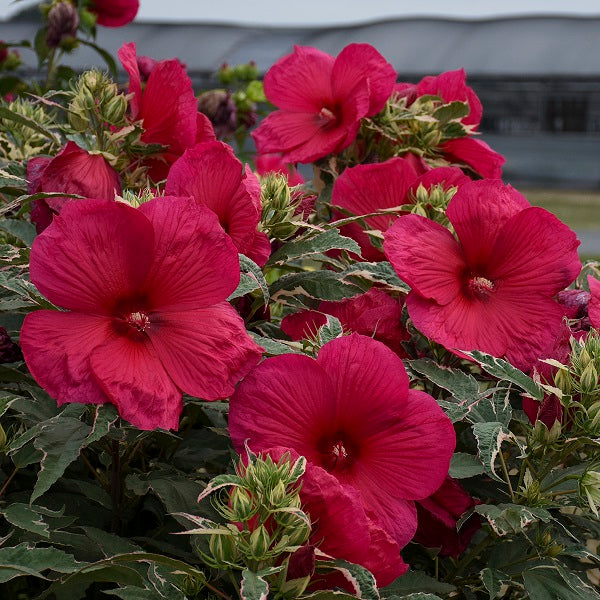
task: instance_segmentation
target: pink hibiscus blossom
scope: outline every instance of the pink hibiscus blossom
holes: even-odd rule
[[[36,157],[28,160],[27,167],[28,190],[31,195],[40,192],[59,192],[103,199],[114,200],[115,195],[121,194],[121,185],[118,173],[109,165],[102,155],[89,153],[70,140],[54,158]],[[53,216],[60,213],[65,204],[73,199],[56,197],[33,201],[31,212],[31,219],[40,234],[52,221]]]
[[[395,91],[407,98],[409,105],[421,96],[432,95],[441,97],[446,102],[459,101],[468,103],[470,113],[460,121],[465,125],[471,125],[476,132],[483,114],[481,102],[471,87],[466,85],[466,75],[464,69],[459,70],[445,72],[437,76],[428,76],[424,78],[417,84],[402,83],[396,84]],[[494,151],[484,141],[468,136],[447,141],[441,147],[444,156],[449,162],[466,164],[483,177],[492,179],[501,178],[502,166],[505,161],[504,157]]]
[[[373,115],[381,111],[392,92],[396,76],[395,69],[369,44],[350,44],[335,58],[313,47],[294,46],[294,52],[278,60],[265,75],[264,88],[267,99],[280,109],[267,116],[252,134],[259,154],[270,153],[281,153],[285,162],[311,162],[332,153],[339,152],[351,144],[356,137],[362,118]]]
[[[412,162],[403,158],[393,158],[381,163],[364,164],[345,169],[334,183],[332,194],[332,205],[341,207],[353,215],[358,216],[400,206],[411,202],[410,193],[415,193],[420,184],[428,190],[437,185],[441,185],[446,189],[458,186],[471,180],[458,169],[447,167],[437,168],[426,172],[419,177],[413,166]],[[341,233],[355,240],[361,247],[362,258],[369,261],[377,261],[386,260],[383,252],[373,246],[363,227],[356,222],[340,227]],[[368,217],[364,219],[367,229],[385,232],[397,218],[393,213]],[[342,219],[348,215],[334,209],[334,217]]]
[[[261,217],[262,206],[260,199],[261,192],[260,183],[248,166],[244,167],[234,154],[233,149],[223,142],[215,141],[199,144],[188,150],[171,166],[165,188],[167,194],[193,197],[197,203],[207,207],[216,214],[222,227],[229,236],[240,253],[244,254],[262,266],[269,258],[271,249],[268,237],[262,232],[256,231]]]
[[[401,216],[385,234],[384,251],[397,273],[412,289],[405,302],[413,323],[425,336],[453,351],[478,349],[498,357],[505,357],[518,368],[527,371],[552,347],[559,336],[562,325],[563,310],[553,297],[570,284],[579,273],[581,266],[577,253],[579,242],[575,234],[548,211],[530,205],[522,195],[500,181],[482,180],[462,185],[447,208],[447,216],[455,231],[457,239],[446,228],[419,215]]]
[[[136,53],[136,44],[131,42],[123,45],[118,52],[118,56],[129,77],[129,93],[134,95],[130,101],[130,110],[132,121],[143,120],[144,131],[140,139],[147,144],[160,144],[167,147],[160,157],[150,161],[150,174],[154,181],[160,181],[166,177],[170,166],[184,151],[199,142],[215,140],[215,135],[209,119],[198,110],[198,102],[193,90],[191,81],[180,61],[176,59],[159,61],[150,71],[145,88],[142,91],[142,81]]]
[[[133,21],[139,9],[139,0],[92,0],[90,9],[97,17],[97,23],[103,26],[110,27],[121,27]]]
[[[121,416],[140,429],[177,429],[182,406],[182,391],[209,401],[224,398],[233,393],[234,385],[260,360],[261,350],[246,333],[243,322],[226,300],[239,282],[239,265],[237,252],[212,213],[185,198],[163,197],[149,201],[136,210],[125,203],[91,199],[69,203],[31,246],[31,280],[47,298],[67,311],[40,310],[27,314],[21,333],[22,352],[33,377],[60,404],[70,402],[115,404]]]
[[[411,338],[401,323],[403,300],[393,298],[380,289],[371,288],[367,293],[337,302],[321,302],[317,310],[303,311],[286,315],[281,321],[281,330],[295,341],[301,340],[314,335],[318,328],[326,323],[328,314],[340,320],[344,331],[357,333],[369,336],[385,344],[401,357],[405,357],[406,353],[400,343]]]
[[[304,355],[282,355],[267,359],[249,374],[235,392],[230,401],[229,428],[235,449],[242,452],[245,440],[256,453],[278,447],[288,448],[305,457],[310,464],[325,471],[343,487],[347,486],[356,491],[369,519],[401,549],[413,538],[417,525],[415,501],[428,497],[444,482],[455,443],[454,429],[436,401],[424,392],[409,390],[408,379],[401,360],[386,346],[368,337],[354,333],[332,341],[322,347],[316,361]],[[338,494],[339,510],[346,509],[346,500]],[[354,523],[345,521],[339,527],[353,529]]]

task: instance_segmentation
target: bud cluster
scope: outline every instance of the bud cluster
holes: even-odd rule
[[[269,456],[257,456],[249,452],[247,461],[240,460],[236,467],[236,475],[220,476],[211,481],[201,498],[219,489],[219,495],[213,497],[212,503],[215,510],[225,520],[224,525],[205,521],[203,528],[189,532],[196,534],[206,533],[208,537],[208,552],[197,546],[196,550],[204,562],[213,568],[240,570],[248,568],[256,573],[287,562],[292,554],[308,540],[311,530],[310,519],[301,509],[299,490],[299,480],[305,469],[306,461],[303,457],[291,462],[289,454],[285,454],[276,462]],[[277,577],[271,583],[271,590],[285,586],[285,570],[276,569]]]
[[[261,229],[271,237],[280,240],[285,240],[297,232],[298,226],[292,221],[302,201],[302,194],[297,194],[293,196],[289,187],[287,177],[283,174],[272,172],[261,178],[261,195],[262,213],[260,225]]]
[[[402,208],[413,214],[421,215],[437,222],[446,227],[450,225],[449,221],[446,216],[446,210],[449,203],[457,191],[457,187],[444,188],[443,184],[437,184],[427,188],[420,184],[416,190],[409,193],[409,199],[411,203],[403,206]]]
[[[382,162],[394,156],[401,156],[408,152],[424,157],[435,163],[445,164],[441,158],[440,146],[448,140],[467,136],[472,133],[471,128],[459,121],[469,113],[468,104],[463,102],[444,103],[442,99],[436,96],[420,96],[410,104],[408,98],[393,93],[383,110],[372,118],[363,120],[360,137],[366,144],[366,156],[375,151],[377,160]]]

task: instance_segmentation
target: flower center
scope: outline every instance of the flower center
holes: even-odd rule
[[[475,295],[479,297],[485,297],[490,295],[495,289],[495,285],[493,281],[484,277],[476,276],[472,277],[468,280],[468,289]]]
[[[327,471],[332,472],[336,471],[338,472],[346,470],[352,466],[357,456],[357,448],[350,438],[344,432],[338,432],[332,436],[327,436],[320,441],[318,445],[319,452],[322,456],[322,465]]]
[[[128,315],[125,320],[129,326],[136,329],[140,332],[144,332],[147,327],[150,323],[150,320],[147,314],[144,312],[138,311],[140,312],[133,312]]]
[[[335,126],[338,120],[338,118],[334,111],[326,107],[322,107],[318,115],[319,123],[320,127],[326,128]]]

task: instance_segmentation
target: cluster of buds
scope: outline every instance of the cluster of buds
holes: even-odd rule
[[[117,86],[106,73],[94,69],[83,73],[75,83],[71,92],[72,96],[68,109],[69,124],[78,132],[95,131],[99,137],[103,137],[103,133],[107,128],[107,124],[116,127],[122,127],[126,126],[125,117],[127,109],[127,99],[125,95],[119,92]],[[103,149],[102,140],[98,139],[99,147]]]
[[[308,540],[311,530],[310,519],[301,509],[299,490],[299,480],[305,470],[306,460],[301,457],[292,462],[288,453],[276,461],[269,456],[257,456],[248,451],[247,461],[240,460],[236,467],[236,475],[221,475],[213,479],[199,498],[201,500],[214,492],[220,491],[212,500],[213,506],[225,523],[219,524],[204,519],[190,518],[201,527],[186,533],[208,537],[208,547],[196,543],[196,551],[202,560],[212,568],[239,571],[248,569],[256,573],[267,573],[271,568],[270,590],[287,590],[287,569],[290,557]]]
[[[444,184],[437,184],[427,188],[420,184],[416,190],[409,193],[409,199],[411,203],[403,206],[402,209],[412,214],[416,214],[426,217],[439,223],[446,227],[450,227],[450,223],[446,215],[446,210],[450,201],[453,197],[458,189],[457,187],[444,188]]]
[[[44,135],[40,128],[50,132],[56,125],[54,114],[48,111],[42,104],[22,98],[18,98],[8,104],[6,108],[15,115],[15,119],[0,119],[0,158],[12,161],[23,161],[41,154],[51,154],[58,149],[58,142],[52,142],[52,136]],[[27,121],[37,124],[37,129],[27,126]]]
[[[302,201],[302,195],[291,192],[286,175],[279,173],[272,172],[261,178],[261,197],[262,211],[260,228],[272,238],[282,240],[288,239],[298,231],[298,225],[294,223],[294,218],[297,214]]]
[[[396,156],[401,156],[409,152],[427,158],[433,163],[438,160],[440,165],[446,164],[440,159],[440,146],[448,140],[464,137],[472,133],[472,128],[460,122],[469,112],[468,103],[457,101],[446,103],[438,96],[420,96],[410,104],[409,99],[394,92],[382,111],[373,117],[362,122],[360,137],[367,159],[374,158],[381,162]],[[376,157],[369,157],[374,152]]]
[[[588,469],[580,479],[579,482],[579,492],[581,497],[585,500],[596,517],[600,517],[598,510],[600,506],[600,471]]]
[[[47,22],[45,42],[49,49],[60,48],[67,51],[74,49],[78,45],[77,32],[80,22],[77,7],[69,0],[60,0],[53,2],[47,9]]]

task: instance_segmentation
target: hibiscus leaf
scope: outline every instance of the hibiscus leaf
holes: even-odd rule
[[[340,559],[336,559],[331,561],[316,561],[316,567],[317,571],[323,573],[334,571],[339,574],[342,575],[357,597],[367,600],[379,600],[380,596],[377,587],[375,579],[372,573],[363,566]]]
[[[499,594],[503,582],[510,580],[510,576],[498,570],[485,567],[480,573],[481,579],[487,591],[488,591],[490,600],[494,600]]]
[[[237,475],[227,474],[223,474],[212,478],[205,489],[200,494],[196,500],[199,502],[213,492],[221,488],[229,486],[241,486],[243,482],[241,478]]]
[[[410,289],[398,276],[389,262],[385,261],[371,263],[365,262],[359,262],[352,265],[343,272],[343,279],[354,277],[361,278],[373,283],[385,284],[389,290],[404,293],[408,293]]]
[[[437,399],[440,405],[453,422],[459,421],[467,416],[480,399],[479,385],[476,379],[471,375],[459,370],[440,366],[434,361],[430,359],[418,359],[407,361],[411,369],[424,376],[437,386],[449,391],[452,398]]]
[[[558,600],[596,600],[600,598],[600,594],[576,575],[563,567],[557,565],[541,565],[530,568],[523,573],[523,581],[530,600],[547,600],[551,598]]]
[[[38,548],[27,543],[22,543],[16,546],[0,548],[0,583],[4,583],[16,577],[23,576],[31,576],[46,579],[42,572],[51,571],[59,573],[71,573],[84,564],[76,561],[72,555],[56,548]]]
[[[512,434],[506,430],[504,425],[498,422],[476,423],[473,426],[473,432],[477,440],[478,450],[478,454],[484,466],[486,473],[498,481],[504,481],[496,475],[494,466],[496,457],[500,451],[502,443],[505,440],[512,437]]]
[[[326,300],[335,301],[360,295],[364,290],[352,283],[344,281],[344,274],[331,271],[307,271],[284,275],[272,284],[270,289],[272,300],[289,306],[300,307],[310,306],[312,300]]]
[[[510,534],[515,534],[520,533],[531,524],[540,521],[547,523],[553,520],[552,515],[545,509],[538,507],[529,507],[513,504],[502,504],[494,505],[482,504],[474,507],[474,511],[484,517],[488,522],[496,534],[501,537]]]
[[[469,421],[473,423],[480,422],[500,422],[507,427],[512,417],[512,408],[510,402],[510,397],[511,387],[499,386],[489,390],[482,394],[478,403],[473,406],[468,416]]]
[[[0,118],[17,123],[19,125],[24,126],[42,134],[42,135],[50,140],[54,143],[58,144],[60,143],[55,133],[42,126],[34,120],[16,112],[7,107],[0,107]]]
[[[240,590],[240,596],[241,600],[267,600],[269,589],[268,583],[254,572],[248,569],[244,569],[242,572],[242,578]]]
[[[239,255],[241,273],[239,285],[233,293],[229,296],[228,301],[242,296],[253,291],[260,289],[262,293],[265,305],[269,304],[269,289],[263,273],[260,267],[253,261],[244,255]]]
[[[473,358],[488,374],[489,374],[501,380],[513,383],[525,391],[533,398],[541,401],[544,397],[544,389],[524,373],[503,359],[497,358],[477,350],[472,351],[463,353]]]
[[[284,264],[292,260],[326,252],[335,249],[346,250],[356,254],[361,255],[361,250],[357,242],[350,238],[341,235],[338,230],[334,228],[324,232],[320,232],[315,235],[312,231],[307,235],[285,244],[274,253],[271,256],[268,262],[269,265],[279,265]]]
[[[384,597],[388,598],[388,594],[393,594],[403,598],[407,595],[418,592],[424,593],[439,593],[444,594],[452,592],[457,589],[454,585],[438,580],[421,571],[415,571],[411,570],[395,580],[394,582],[381,590],[384,594]]]
[[[41,466],[35,486],[31,496],[30,502],[34,501],[47,491],[64,473],[66,468],[77,459],[86,438],[90,433],[91,427],[77,418],[71,417],[66,417],[62,414],[42,424],[33,446],[42,452]]]
[[[31,223],[23,220],[15,219],[0,219],[0,229],[7,232],[28,246],[31,246],[36,236],[36,227]]]
[[[399,599],[406,600],[442,600],[442,598],[434,594],[428,593],[418,592],[402,596],[395,595],[387,598],[386,600],[401,600]]]
[[[273,356],[290,353],[295,353],[300,354],[303,352],[300,349],[299,344],[295,342],[290,342],[283,340],[278,340],[262,336],[250,331],[248,333],[254,340],[254,341],[264,349],[266,355]]]
[[[302,600],[356,600],[357,596],[353,595],[337,590],[322,590],[311,594],[306,596],[302,596]]]
[[[328,315],[326,323],[319,328],[318,335],[320,346],[322,346],[332,340],[342,336],[344,334],[342,326],[338,318]]]
[[[456,452],[453,456],[450,464],[449,475],[456,479],[460,479],[472,477],[484,473],[484,466],[477,456],[472,455],[460,452]]]

